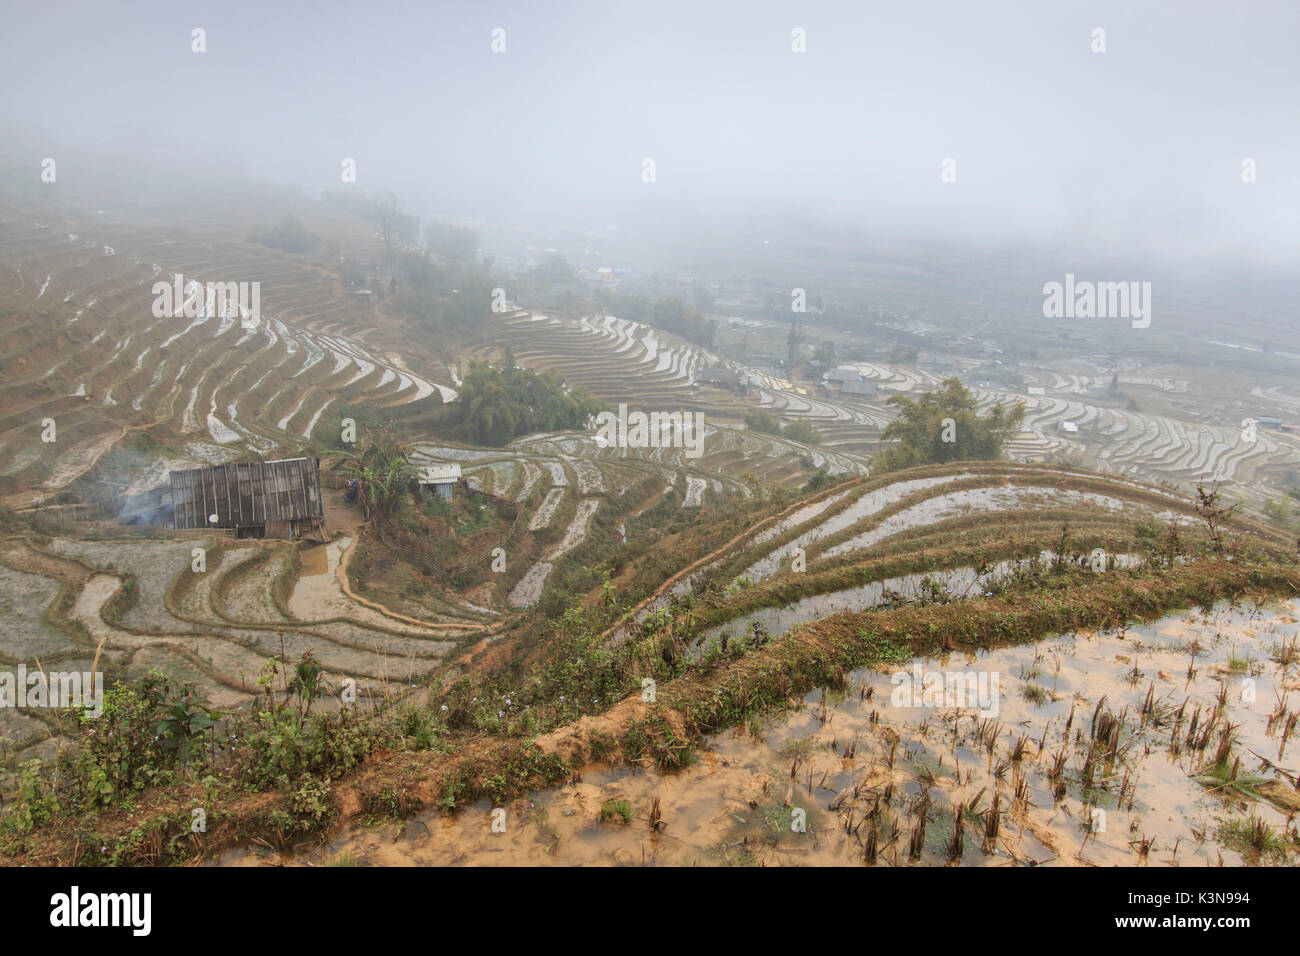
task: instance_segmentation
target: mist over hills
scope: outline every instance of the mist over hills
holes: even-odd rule
[[[1294,757],[1300,660],[1300,247],[1299,6],[1277,2],[718,3],[284,2],[14,2],[0,15],[0,864],[500,864],[1019,866],[1295,864],[1300,849]],[[100,694],[100,712],[12,695],[16,672]]]

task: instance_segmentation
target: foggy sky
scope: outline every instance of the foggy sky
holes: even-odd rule
[[[1069,242],[1113,253],[1151,251],[1296,264],[1300,199],[1300,4],[1285,2],[776,3],[336,2],[105,3],[101,0],[7,0],[0,12],[0,160],[14,165],[62,155],[61,181],[88,166],[105,175],[159,164],[178,175],[213,168],[319,191],[338,186],[342,158],[355,157],[361,189],[395,191],[417,215],[569,229],[593,226],[747,229],[786,219],[866,230],[873,234]],[[1241,183],[1242,158],[1257,160],[1258,182]],[[192,28],[206,29],[207,53],[191,53]],[[956,160],[957,183],[940,182],[940,162]],[[1091,53],[1092,29],[1105,29],[1107,53]],[[491,30],[506,30],[506,53],[491,53]],[[807,53],[790,50],[794,28],[806,30]],[[641,181],[644,157],[656,161],[657,182]]]

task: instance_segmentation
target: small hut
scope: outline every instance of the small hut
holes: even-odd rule
[[[454,487],[461,477],[461,466],[457,463],[426,465],[419,473],[418,483],[423,487],[430,487],[435,495],[444,499],[452,499]]]
[[[285,460],[236,463],[170,472],[174,529],[232,529],[238,537],[273,537],[327,540],[318,458],[298,458]]]

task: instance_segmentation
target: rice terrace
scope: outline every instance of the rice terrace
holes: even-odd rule
[[[1300,332],[1286,261],[1220,237],[1281,226],[1256,202],[1234,207],[1222,187],[1180,167],[1152,202],[1176,233],[1106,232],[1118,218],[1044,238],[1020,218],[1019,200],[1069,203],[1070,189],[1038,178],[956,191],[988,170],[974,160],[950,181],[943,154],[924,158],[926,180],[880,158],[860,204],[823,194],[816,159],[777,146],[757,170],[733,168],[711,109],[676,88],[637,135],[635,162],[603,151],[611,92],[593,91],[582,123],[551,111],[551,130],[515,99],[549,112],[597,68],[537,61],[531,47],[575,17],[502,12],[504,41],[487,27],[439,41],[473,83],[464,95],[537,150],[535,176],[454,118],[430,170],[399,157],[433,128],[394,139],[376,102],[305,133],[317,93],[259,102],[255,85],[231,80],[267,153],[248,165],[166,151],[123,166],[123,142],[17,126],[0,165],[0,863],[19,867],[688,866],[763,867],[1275,867],[1300,863]],[[805,70],[738,106],[736,136],[750,149],[768,97],[849,97],[836,17],[858,30],[846,5],[801,49],[782,11],[773,53],[742,29],[717,56],[737,70]],[[212,19],[202,51],[188,21],[149,25],[150,44],[177,30],[179,50],[157,53],[182,89],[220,100],[210,69],[240,73],[227,39],[255,30]],[[1122,100],[1089,33],[1073,22],[1047,35],[1090,103]],[[627,27],[616,42],[634,70],[663,37]],[[384,9],[352,26],[399,35],[404,15]],[[35,4],[3,13],[37,43]],[[797,196],[766,206],[762,184],[790,179]],[[1056,23],[1055,15],[1005,4],[1015,23]],[[1216,214],[1243,227],[1195,245]],[[1100,160],[1061,177],[1128,175]],[[1112,36],[1139,28],[1116,14]],[[1207,9],[1188,28],[1214,31]],[[265,29],[293,29],[282,10]]]

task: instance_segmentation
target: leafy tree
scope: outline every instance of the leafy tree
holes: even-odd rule
[[[294,675],[287,685],[289,693],[298,696],[298,713],[304,717],[309,713],[314,702],[330,690],[329,684],[324,678],[323,671],[315,660],[311,651],[306,651],[295,665]]]
[[[716,323],[712,320],[707,319],[697,311],[686,308],[680,299],[664,299],[654,302],[650,321],[657,327],[681,336],[689,341],[711,349],[715,343]]]
[[[418,293],[439,290],[443,283],[443,275],[427,254],[419,251],[402,252],[398,258],[398,272],[406,287]]]
[[[386,516],[392,512],[405,480],[410,478],[413,471],[407,460],[407,448],[381,428],[368,429],[355,450],[342,464],[342,470],[357,479],[358,500],[367,519],[374,515]]]
[[[435,221],[431,221],[424,224],[424,243],[429,250],[443,259],[458,263],[468,263],[473,261],[477,253],[480,241],[478,235],[468,227]]]
[[[399,257],[398,272],[400,280],[394,300],[396,307],[416,319],[414,329],[440,347],[446,343],[442,333],[449,329],[467,329],[483,321],[488,314],[492,297],[492,289],[500,283],[487,274],[473,271],[468,267],[449,262],[435,263],[426,252],[405,252]]]
[[[285,213],[277,226],[269,227],[256,231],[250,235],[250,241],[291,253],[301,253],[310,252],[319,246],[320,238],[308,232],[298,220],[290,214]]]
[[[501,447],[517,437],[534,432],[584,428],[604,406],[580,388],[569,389],[557,372],[551,369],[541,373],[515,365],[508,353],[503,368],[494,368],[484,363],[473,363],[465,376],[458,400],[447,407],[447,421],[458,438],[476,444]]]
[[[882,441],[898,441],[897,445],[883,452],[876,460],[878,471],[889,471],[924,464],[976,459],[994,459],[999,457],[1005,441],[1017,432],[1023,420],[1024,408],[1020,403],[1008,409],[997,403],[984,417],[978,414],[974,398],[966,387],[955,377],[943,381],[936,391],[928,392],[915,399],[902,395],[892,395],[887,402],[900,410],[899,417],[890,423],[882,434]]]
[[[533,280],[538,287],[548,289],[553,285],[566,285],[572,283],[575,279],[573,268],[561,254],[551,252],[545,254],[533,271]]]
[[[821,438],[813,425],[806,421],[798,421],[785,427],[782,432],[784,436],[795,441],[810,445],[820,444]]]
[[[781,424],[775,415],[765,409],[751,409],[745,412],[745,425],[750,430],[775,435],[781,435]]]
[[[813,493],[822,490],[835,484],[836,478],[828,473],[824,467],[817,470],[809,480],[803,487],[803,492],[808,493]]]

